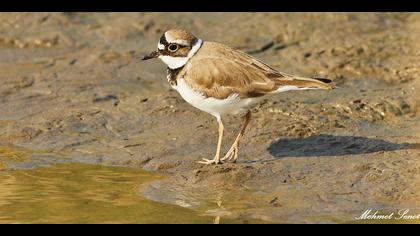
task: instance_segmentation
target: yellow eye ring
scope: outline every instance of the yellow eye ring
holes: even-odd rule
[[[168,49],[170,52],[174,52],[178,50],[179,48],[180,47],[176,44],[170,44],[168,47]]]

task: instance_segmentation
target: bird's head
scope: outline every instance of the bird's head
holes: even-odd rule
[[[157,46],[157,50],[152,52],[148,55],[144,56],[142,60],[146,60],[156,58],[160,58],[168,67],[172,69],[176,69],[181,67],[185,65],[192,56],[198,51],[202,44],[202,40],[196,37],[192,34],[184,30],[178,29],[172,29],[167,31],[161,36]]]

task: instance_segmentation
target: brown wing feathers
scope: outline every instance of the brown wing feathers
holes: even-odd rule
[[[300,77],[280,72],[274,69],[265,63],[242,52],[239,52],[244,56],[248,58],[248,59],[252,61],[251,65],[262,71],[266,71],[265,76],[273,80],[280,86],[288,85],[292,86],[296,86],[300,88],[306,88],[329,89],[334,88],[328,84],[332,82],[331,80],[323,78],[310,78]]]
[[[280,72],[272,68],[263,62],[244,53],[216,43],[206,42],[199,51],[189,62],[190,65],[186,67],[180,75],[193,89],[202,91],[204,96],[224,99],[233,94],[239,94],[240,97],[258,97],[266,94],[275,92],[280,86],[294,86],[301,88],[332,89],[328,83],[332,81],[325,79],[314,79],[295,76]]]

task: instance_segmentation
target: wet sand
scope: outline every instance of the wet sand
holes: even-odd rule
[[[19,13],[0,13],[0,107],[0,172],[16,168],[31,168],[61,162],[74,162],[142,168],[168,177],[152,182],[138,192],[151,200],[174,204],[231,219],[255,219],[273,222],[350,222],[367,208],[388,209],[409,208],[420,213],[420,119],[418,113],[420,102],[419,90],[420,86],[420,14],[397,13],[102,13]],[[165,30],[178,25],[206,40],[222,42],[250,53],[284,72],[307,76],[324,76],[335,81],[338,88],[332,91],[299,91],[280,94],[253,111],[253,118],[241,145],[238,163],[215,166],[202,166],[195,161],[213,156],[217,139],[217,124],[212,116],[190,106],[166,83],[165,67],[161,62],[139,61],[142,55],[155,49],[157,40]],[[241,117],[226,117],[223,152],[228,149],[239,129]]]

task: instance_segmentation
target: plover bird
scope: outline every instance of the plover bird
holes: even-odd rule
[[[167,79],[173,89],[177,90],[183,99],[193,106],[216,117],[219,127],[219,134],[216,152],[213,159],[204,159],[198,163],[207,164],[217,164],[227,161],[235,162],[238,156],[239,143],[251,118],[250,109],[262,101],[278,93],[295,90],[320,89],[332,89],[331,80],[300,77],[278,71],[260,60],[240,51],[219,43],[205,41],[184,30],[178,29],[172,29],[165,32],[160,39],[157,46],[157,50],[145,56],[143,60],[159,58],[167,65]],[[220,153],[224,128],[221,117],[228,114],[245,114],[243,124],[233,144],[225,156],[221,158]]]

